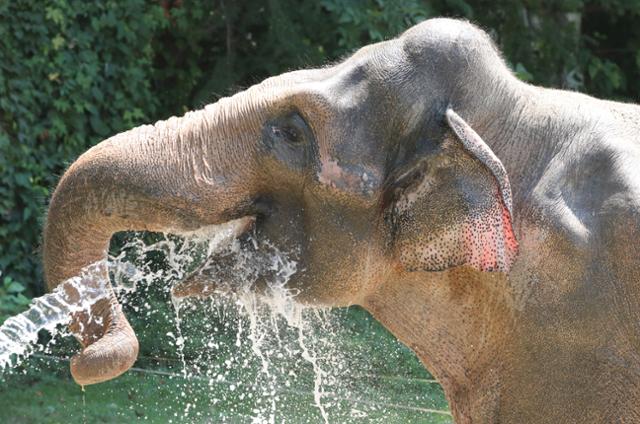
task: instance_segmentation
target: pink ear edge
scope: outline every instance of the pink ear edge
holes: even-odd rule
[[[508,273],[517,256],[519,246],[513,228],[511,191],[507,173],[499,159],[477,133],[457,114],[452,109],[448,109],[446,113],[447,122],[467,151],[482,162],[493,174],[496,187],[496,207],[491,209],[487,214],[470,219],[465,225],[463,232],[463,240],[467,265],[484,272],[492,272],[496,271]]]

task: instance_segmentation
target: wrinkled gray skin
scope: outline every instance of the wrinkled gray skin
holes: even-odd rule
[[[456,422],[547,423],[640,422],[640,259],[636,243],[640,232],[640,180],[639,107],[604,101],[580,94],[530,86],[514,78],[486,34],[467,22],[436,18],[413,27],[398,38],[363,48],[337,66],[282,74],[199,111],[128,131],[106,140],[80,157],[63,176],[52,198],[44,236],[44,266],[51,289],[92,262],[102,260],[113,232],[136,229],[179,233],[240,218],[239,232],[249,228],[285,249],[299,251],[300,270],[289,283],[303,303],[333,305],[361,304],[418,355],[444,388]],[[72,362],[72,374],[81,385],[110,379],[129,369],[137,354],[137,340],[115,300],[95,306],[93,313],[105,319],[103,325],[89,324],[86,314],[74,317],[73,328],[85,348]]]

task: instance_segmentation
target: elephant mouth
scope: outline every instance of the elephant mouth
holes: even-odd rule
[[[172,287],[171,292],[172,297],[176,299],[191,298],[204,298],[214,296],[230,296],[248,292],[254,292],[259,295],[268,295],[276,291],[286,291],[290,295],[296,295],[287,285],[290,278],[297,270],[297,264],[296,255],[291,252],[281,250],[260,231],[265,215],[257,214],[237,220],[234,228],[233,239],[222,248],[215,251],[199,266],[184,279]]]

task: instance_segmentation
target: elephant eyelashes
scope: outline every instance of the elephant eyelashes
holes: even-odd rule
[[[284,116],[269,120],[265,125],[264,133],[265,141],[268,145],[275,146],[278,144],[284,143],[293,145],[302,144],[304,141],[312,136],[310,128],[302,117],[297,113],[291,113]]]
[[[302,141],[298,133],[295,128],[287,127],[282,127],[272,126],[271,129],[272,137],[283,142],[287,142],[292,144],[296,144]]]
[[[262,134],[263,142],[268,151],[280,161],[291,168],[301,170],[306,166],[307,160],[313,149],[313,134],[309,126],[300,114],[294,112],[268,120],[264,125]]]

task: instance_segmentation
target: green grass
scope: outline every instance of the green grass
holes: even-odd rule
[[[253,402],[240,401],[238,395],[214,404],[209,400],[228,396],[229,386],[225,384],[211,386],[201,381],[184,379],[134,370],[115,380],[99,385],[86,387],[84,392],[68,376],[62,376],[50,369],[41,368],[38,372],[12,376],[5,381],[0,392],[0,421],[8,423],[57,423],[66,422],[115,423],[142,420],[155,423],[174,422],[251,422]],[[362,384],[363,391],[350,399],[338,399],[328,410],[331,422],[438,423],[452,422],[449,416],[437,413],[430,413],[414,399],[414,395],[422,398],[429,397],[444,409],[446,405],[438,387],[428,383],[415,383],[408,386],[404,382],[372,381]],[[279,407],[276,412],[276,422],[321,422],[321,417],[314,405],[312,393],[300,388],[293,388],[279,392]],[[187,399],[194,404],[186,411],[185,403]]]
[[[22,367],[0,377],[0,423],[60,423],[64,422],[113,423],[144,421],[156,423],[200,423],[211,422],[250,423],[256,415],[267,421],[273,415],[275,422],[322,422],[322,416],[314,401],[314,368],[304,357],[297,330],[288,327],[280,320],[274,326],[264,320],[257,334],[263,338],[260,349],[266,358],[268,373],[262,371],[263,361],[254,353],[249,337],[249,323],[231,307],[199,305],[182,311],[180,329],[186,341],[179,349],[173,341],[178,332],[171,304],[158,293],[154,295],[138,296],[127,303],[127,313],[141,341],[141,356],[133,369],[117,379],[98,385],[85,387],[85,392],[70,379],[67,358],[77,350],[76,343],[68,337],[51,346],[48,354],[32,357]],[[304,343],[324,373],[321,402],[331,422],[428,423],[451,423],[443,392],[409,349],[402,345],[365,311],[357,307],[332,312],[328,318],[310,321]]]

